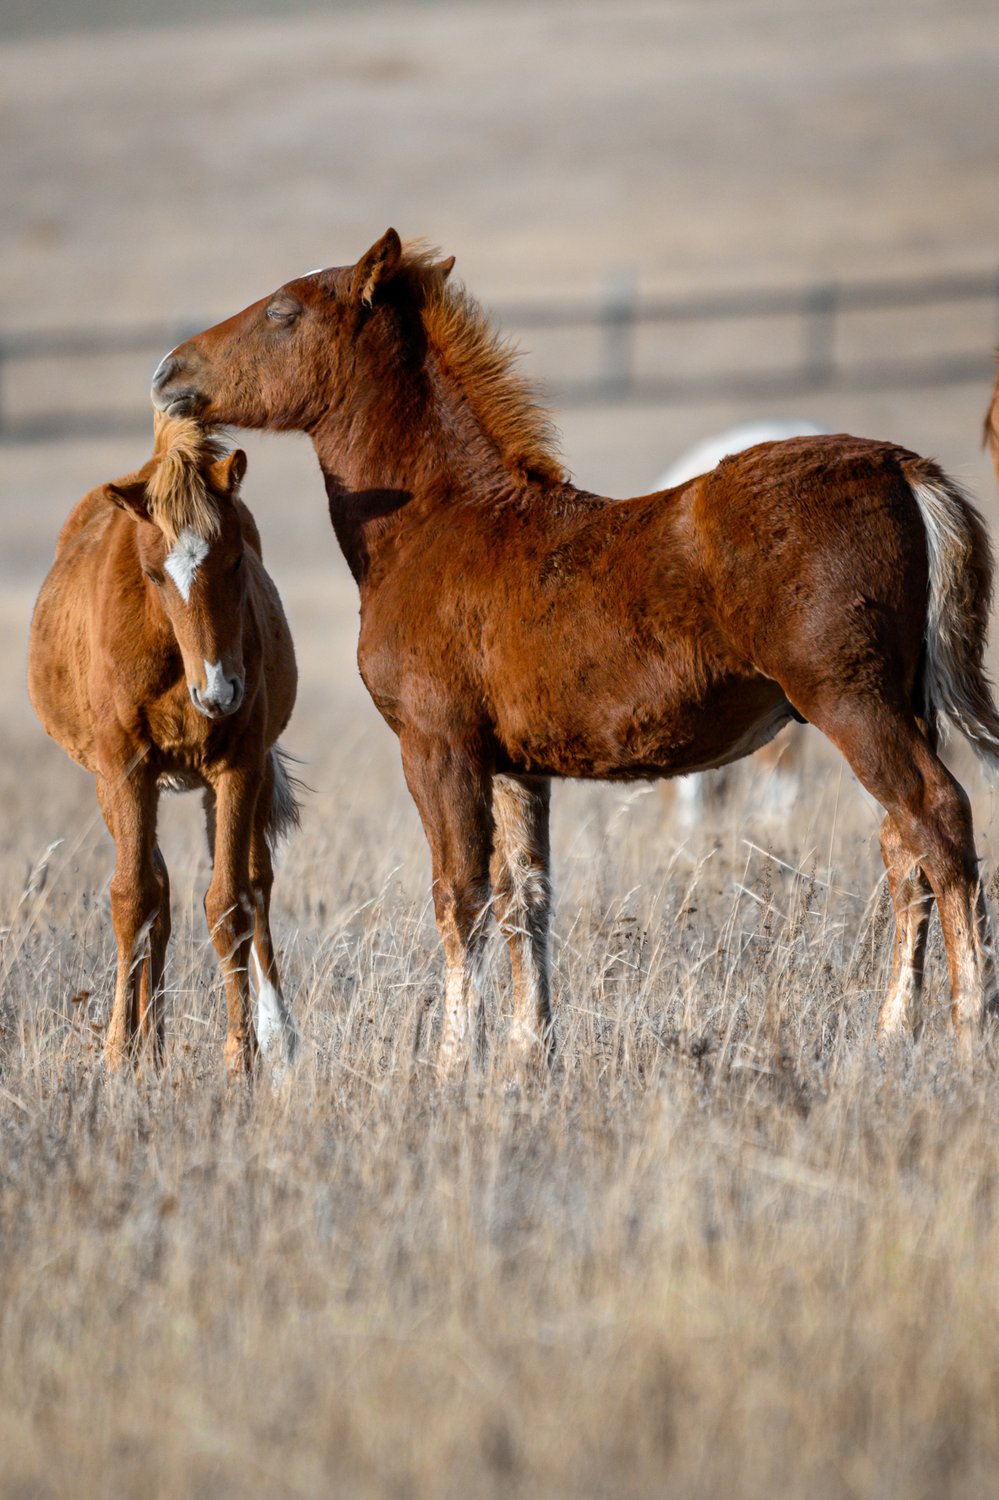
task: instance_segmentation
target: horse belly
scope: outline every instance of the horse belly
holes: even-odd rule
[[[765,744],[790,717],[790,707],[779,685],[751,670],[716,669],[693,650],[678,650],[649,659],[610,663],[554,680],[551,671],[538,671],[526,689],[498,695],[497,736],[512,768],[562,776],[607,779],[686,774],[738,759]]]

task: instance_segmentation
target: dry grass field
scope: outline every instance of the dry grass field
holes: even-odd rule
[[[678,848],[657,793],[572,790],[559,800],[557,984],[561,1057],[549,1081],[515,1078],[504,1065],[502,990],[490,994],[491,1052],[484,1074],[443,1092],[434,1077],[431,1011],[440,971],[420,836],[390,780],[358,794],[344,781],[286,854],[276,900],[286,975],[308,1047],[295,1081],[245,1092],[222,1082],[223,1003],[197,900],[206,862],[177,866],[168,1063],[161,1076],[103,1077],[98,1057],[114,968],[105,896],[109,851],[86,828],[53,857],[46,885],[15,908],[3,943],[0,1416],[4,1495],[733,1496],[981,1496],[991,1492],[998,1461],[999,1080],[992,1055],[961,1075],[950,1052],[936,942],[929,1028],[918,1049],[884,1072],[870,1049],[889,920],[866,805],[836,770],[815,767],[818,790],[789,832],[769,827],[741,800]],[[21,815],[41,850],[53,829],[42,781],[30,781],[38,807]],[[315,780],[334,784],[345,763],[335,750]]]
[[[505,958],[493,952],[485,1071],[443,1090],[433,1070],[440,968],[425,847],[389,735],[355,677],[356,595],[330,533],[319,475],[305,440],[247,437],[249,498],[296,634],[301,703],[285,739],[312,791],[278,874],[273,918],[306,1057],[292,1079],[233,1089],[222,1080],[222,993],[200,906],[209,871],[193,797],[165,801],[162,836],[174,883],[167,1063],[161,1074],[105,1077],[99,1059],[114,974],[107,890],[113,856],[88,779],[42,736],[22,686],[27,618],[60,522],[80,493],[142,461],[139,436],[2,445],[0,855],[0,1494],[2,1500],[388,1496],[395,1500],[628,1500],[645,1496],[918,1500],[994,1495],[999,1471],[999,1055],[986,1049],[961,1073],[949,1047],[940,936],[932,936],[928,1026],[920,1044],[882,1068],[871,1044],[891,943],[875,810],[831,751],[810,742],[805,794],[788,818],[771,817],[751,767],[728,805],[679,830],[656,788],[558,787],[554,801],[559,1059],[549,1079],[516,1077],[506,1063]],[[34,35],[26,6],[0,58],[4,201],[0,303],[7,328],[195,315],[209,323],[322,258],[352,259],[389,224],[440,240],[486,301],[586,291],[622,262],[654,289],[992,265],[999,239],[998,15],[987,5],[906,0],[504,5],[483,2],[331,8],[322,14]],[[689,440],[775,409],[720,401],[666,410],[630,406],[555,413],[580,482],[618,494],[640,491]],[[970,484],[994,520],[993,484],[977,444],[988,388],[799,396],[780,409],[932,452]],[[958,756],[972,793],[994,913],[998,827],[993,793]],[[147,369],[122,381],[141,411]]]

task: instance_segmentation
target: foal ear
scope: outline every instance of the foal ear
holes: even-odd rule
[[[455,263],[455,256],[451,255],[434,264],[430,269],[442,282],[446,281],[454,267]]]
[[[383,236],[360,258],[355,267],[353,282],[353,291],[356,298],[366,306],[370,307],[379,285],[389,280],[398,268],[402,253],[401,239],[394,228],[389,228]]]
[[[103,485],[103,494],[105,499],[138,519],[150,520],[146,489],[146,479],[137,475],[132,475]]]
[[[246,454],[241,450],[237,449],[211,465],[210,471],[212,488],[219,494],[232,495],[240,484],[245,474],[247,466]]]

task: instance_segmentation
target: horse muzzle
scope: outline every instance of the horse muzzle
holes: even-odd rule
[[[150,396],[155,409],[168,415],[176,417],[194,415],[203,399],[190,381],[187,367],[175,354],[171,353],[163,358],[153,374]]]
[[[206,685],[203,687],[196,683],[189,683],[189,690],[192,702],[199,713],[210,719],[221,719],[233,715],[242,704],[245,692],[245,681],[240,675],[226,676],[220,666],[206,663]]]

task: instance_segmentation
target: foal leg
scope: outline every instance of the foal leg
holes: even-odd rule
[[[144,1043],[151,1045],[156,1062],[162,1062],[164,1047],[163,981],[166,951],[171,931],[169,874],[159,845],[153,848],[153,864],[158,887],[157,906],[149,934],[149,958],[140,968],[139,1029]]]
[[[543,780],[527,782],[499,774],[493,778],[492,808],[494,825],[494,848],[491,865],[494,911],[509,952],[513,985],[514,1014],[509,1043],[518,1050],[529,1054],[540,1048],[550,1062],[555,1048],[551,1008],[549,947],[551,908],[549,821],[550,781]]]
[[[492,840],[491,777],[471,747],[456,746],[443,739],[409,734],[401,737],[403,766],[408,785],[418,809],[431,852],[435,915],[445,954],[445,1006],[439,1065],[442,1074],[454,1070],[481,1041],[482,1027],[481,970],[490,899],[489,868]]]
[[[225,1063],[230,1074],[236,1076],[251,1072],[256,1057],[257,1043],[253,1025],[248,966],[254,923],[249,874],[249,850],[260,776],[244,769],[227,769],[215,783],[213,874],[205,899],[206,920],[222,966],[226,992],[228,1026],[225,1047]]]
[[[105,1043],[105,1062],[109,1070],[117,1067],[133,1052],[139,1035],[153,1042],[154,1054],[158,1061],[163,1038],[159,1008],[164,954],[169,930],[169,899],[155,843],[157,796],[155,779],[141,762],[124,772],[125,760],[97,777],[97,793],[101,810],[116,847],[116,865],[110,888],[112,921],[118,950],[115,996]]]
[[[880,843],[895,914],[896,932],[890,985],[879,1013],[877,1028],[879,1046],[908,1031],[918,1035],[922,1020],[921,1009],[925,954],[933,890],[914,856],[904,844],[892,818],[889,814],[884,820],[880,832]]]
[[[882,703],[866,700],[856,703],[840,703],[826,711],[822,704],[807,715],[841,748],[861,781],[890,814],[901,842],[922,868],[937,901],[948,961],[952,1017],[961,1050],[968,1051],[974,1032],[996,1000],[996,980],[984,900],[981,890],[969,800],[922,735],[911,717]]]
[[[265,830],[269,826],[273,788],[272,778],[269,774],[259,795],[250,846],[249,869],[253,904],[254,928],[251,951],[251,986],[256,996],[256,1035],[261,1050],[268,1060],[281,1059],[290,1065],[297,1059],[301,1038],[297,1025],[283,997],[273,945],[269,919],[270,901],[273,882],[273,864]]]

